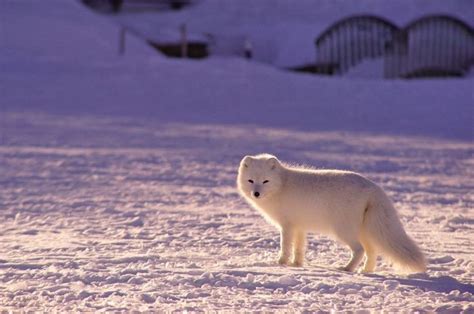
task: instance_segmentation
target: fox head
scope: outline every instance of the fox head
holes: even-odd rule
[[[238,188],[241,194],[247,198],[255,202],[268,198],[278,192],[282,184],[281,175],[282,165],[276,157],[268,154],[261,154],[263,155],[251,156],[245,156],[240,163],[237,181]]]

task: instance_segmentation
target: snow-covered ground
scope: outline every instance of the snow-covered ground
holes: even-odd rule
[[[0,191],[0,309],[71,310],[291,310],[295,311],[336,310],[435,311],[474,312],[474,211],[473,80],[373,81],[325,78],[294,74],[237,59],[214,58],[203,62],[165,60],[133,38],[125,57],[116,56],[118,29],[104,18],[84,10],[77,2],[60,0],[20,0],[0,2]],[[286,161],[326,168],[341,168],[359,171],[383,186],[394,200],[408,233],[421,245],[429,261],[427,274],[400,276],[380,260],[375,275],[350,274],[336,269],[349,258],[348,250],[329,239],[315,235],[310,240],[305,268],[277,267],[278,233],[238,196],[235,183],[238,162],[243,155],[269,151]]]
[[[80,118],[22,114],[8,116],[3,127],[7,142],[0,147],[2,209],[0,263],[0,306],[7,309],[26,308],[69,310],[171,309],[190,310],[274,310],[354,310],[358,309],[387,310],[473,310],[474,277],[473,246],[474,220],[472,191],[474,187],[472,144],[448,141],[386,136],[363,136],[324,132],[300,132],[278,129],[199,125],[159,125],[135,119]],[[374,275],[351,274],[335,270],[349,259],[349,251],[327,238],[311,237],[306,267],[300,269],[277,266],[278,233],[240,199],[235,188],[236,167],[243,154],[270,150],[285,160],[316,165],[321,167],[353,169],[362,172],[383,186],[393,198],[408,231],[425,250],[429,263],[427,275],[399,276],[381,261]]]

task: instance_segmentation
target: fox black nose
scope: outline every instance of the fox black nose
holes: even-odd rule
[[[254,196],[258,198],[260,195],[260,193],[258,192],[254,192]]]

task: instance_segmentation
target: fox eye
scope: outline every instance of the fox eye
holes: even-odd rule
[[[250,179],[247,181],[253,184],[254,182],[254,181]]]
[[[268,183],[270,181],[268,180],[264,180],[263,183],[264,184]]]

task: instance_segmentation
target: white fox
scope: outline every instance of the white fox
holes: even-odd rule
[[[405,232],[394,207],[382,188],[363,176],[354,172],[334,170],[317,170],[293,167],[283,164],[274,156],[267,154],[254,156],[246,156],[241,160],[237,181],[238,189],[248,202],[259,211],[266,219],[280,230],[280,251],[278,263],[286,265],[303,266],[307,232],[313,231],[329,235],[349,246],[352,252],[351,260],[341,269],[352,272],[357,269],[365,253],[365,263],[362,272],[374,272],[377,256],[380,254],[395,263],[401,271],[423,272],[427,269],[425,259],[419,248]]]

